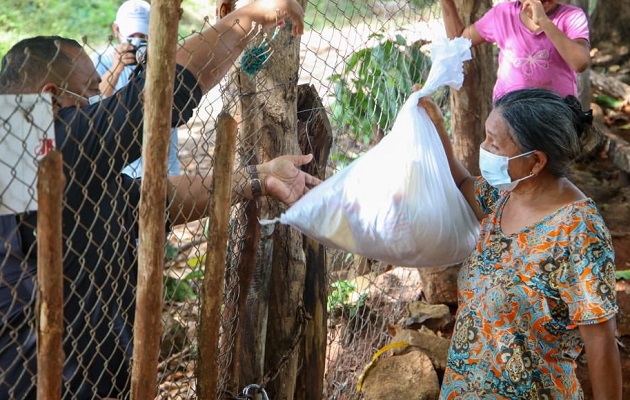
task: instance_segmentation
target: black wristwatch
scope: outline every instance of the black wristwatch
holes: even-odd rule
[[[262,196],[262,183],[258,175],[256,165],[247,165],[246,169],[250,176],[251,193],[254,199],[257,199]]]

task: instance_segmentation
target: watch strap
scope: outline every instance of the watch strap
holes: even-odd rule
[[[250,178],[250,186],[252,195],[255,200],[262,196],[262,183],[258,175],[257,169],[255,165],[249,165],[245,168],[249,174]]]

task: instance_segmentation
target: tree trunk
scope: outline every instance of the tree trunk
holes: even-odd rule
[[[472,174],[479,175],[479,147],[485,136],[485,121],[492,108],[492,92],[496,77],[496,63],[492,45],[488,44],[483,44],[473,47],[472,52],[472,60],[464,63],[464,81],[462,87],[459,91],[451,91],[451,132],[455,154]],[[456,304],[456,279],[460,266],[456,266],[436,269],[430,268],[421,270],[424,292],[427,302],[433,304],[437,303]],[[480,18],[488,10],[492,7],[492,0],[473,0],[467,1],[457,0],[456,4],[463,22],[466,27]]]
[[[618,0],[612,1],[598,0],[591,19],[591,39],[592,47],[599,46],[601,42],[610,42],[618,44],[630,36],[630,0]]]
[[[296,400],[320,400],[323,390],[326,355],[327,321],[327,266],[325,246],[312,239],[304,237],[304,247],[306,262],[306,277],[304,297],[304,306],[310,322],[306,328],[300,361],[302,367],[297,382],[295,396]],[[326,167],[333,139],[333,132],[322,103],[316,90],[313,85],[301,85],[298,89],[298,140],[303,154],[314,154],[314,161],[305,168],[307,172],[323,180],[325,179]]]
[[[478,175],[479,171],[478,165],[479,145],[483,142],[485,134],[485,121],[491,110],[492,104],[492,91],[496,78],[495,58],[493,54],[493,48],[489,43],[476,46],[472,50],[472,60],[464,63],[464,70],[465,78],[462,88],[458,91],[451,91],[451,123],[454,149],[455,153],[471,173]],[[467,1],[457,0],[457,6],[464,25],[469,25],[480,18],[486,11],[492,7],[492,0],[477,0]]]
[[[277,400],[293,400],[297,381],[299,346],[304,334],[306,326],[303,309],[303,298],[305,283],[305,258],[301,233],[288,226],[278,224],[273,235],[273,253],[271,269],[271,281],[269,285],[269,300],[267,334],[265,353],[265,377],[270,380],[263,382],[270,398]],[[297,136],[297,83],[298,79],[300,39],[292,36],[290,29],[282,29],[271,44],[273,51],[267,63],[254,77],[257,82],[257,92],[264,97],[264,105],[258,112],[262,118],[262,138],[258,146],[261,162],[283,154],[301,154]],[[278,217],[283,210],[275,201],[263,202],[261,209],[261,217]]]
[[[590,69],[586,69],[586,70],[578,75],[578,97],[581,103],[584,110],[590,109],[591,96],[590,75]],[[578,7],[582,8],[588,17],[590,0],[571,0],[570,3]]]

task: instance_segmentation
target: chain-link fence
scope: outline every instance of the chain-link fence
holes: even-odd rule
[[[264,197],[256,202],[214,199],[207,204],[222,206],[229,219],[225,260],[211,252],[214,227],[211,208],[196,211],[208,217],[181,224],[175,222],[190,218],[169,193],[168,216],[159,229],[167,232],[163,274],[162,331],[157,369],[157,399],[197,399],[206,376],[198,375],[204,347],[214,344],[201,330],[202,298],[221,298],[208,323],[216,328],[218,354],[209,370],[217,372],[216,393],[219,398],[250,398],[262,388],[279,399],[289,392],[299,398],[362,399],[356,385],[374,354],[391,340],[387,327],[405,316],[407,305],[419,298],[421,286],[416,269],[399,268],[313,244],[292,229],[281,225],[259,226],[258,219],[275,218],[286,208]],[[142,87],[121,89],[96,107],[86,105],[98,82],[82,75],[85,61],[71,42],[72,61],[66,69],[47,63],[61,77],[51,96],[29,99],[16,95],[2,105],[2,148],[9,152],[0,159],[2,231],[0,298],[2,309],[0,387],[11,398],[34,398],[36,386],[36,296],[38,255],[35,162],[55,147],[62,152],[67,183],[64,194],[62,235],[64,279],[64,389],[82,398],[115,397],[129,389],[136,282],[152,282],[136,270],[139,243],[154,236],[138,236],[138,222],[148,210],[137,206],[151,191],[119,171],[140,157],[142,109],[157,99],[142,93]],[[173,113],[185,122],[177,131],[177,152],[188,196],[210,191],[210,174],[231,173],[229,159],[217,165],[215,151],[221,140],[217,119],[221,110],[229,113],[238,124],[233,181],[250,183],[246,165],[259,164],[281,154],[314,153],[315,161],[307,170],[323,179],[344,168],[387,134],[413,83],[422,81],[431,66],[425,45],[444,33],[437,0],[359,2],[311,0],[304,4],[307,13],[305,34],[294,39],[287,28],[258,33],[246,51],[256,66],[241,58],[220,83],[201,97],[193,112],[189,100],[195,96],[194,77],[179,73],[176,81],[174,108],[192,113]],[[146,175],[166,158],[164,141],[144,147],[162,148],[154,156],[148,148],[142,156],[158,159],[142,163]],[[52,116],[40,123],[31,119],[42,113],[34,104],[47,104],[59,114],[53,129]],[[103,50],[84,44],[83,48],[95,61]],[[160,243],[146,244],[149,251],[162,257]],[[215,280],[210,292],[201,289],[211,273]],[[75,89],[82,84],[69,76],[89,79],[87,90]],[[147,79],[132,72],[130,87]],[[85,106],[79,112],[56,99]],[[20,199],[7,200],[18,186]],[[312,350],[318,336],[325,340]],[[105,53],[118,45],[112,40]],[[18,93],[18,87],[3,93]],[[50,143],[52,131],[56,145]]]

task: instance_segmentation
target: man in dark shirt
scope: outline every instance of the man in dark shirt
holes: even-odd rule
[[[142,70],[116,95],[92,104],[92,98],[99,95],[99,77],[89,57],[76,41],[59,37],[37,37],[20,41],[3,57],[0,75],[0,94],[48,93],[52,96],[56,147],[62,152],[67,183],[64,195],[63,223],[64,267],[64,342],[63,399],[85,399],[127,396],[130,388],[130,366],[136,277],[137,207],[140,195],[140,182],[119,172],[127,163],[140,157],[143,119],[142,94],[146,78]],[[0,399],[20,399],[35,398],[36,388],[35,280],[36,274],[36,212],[0,216]],[[303,10],[295,0],[272,0],[255,2],[231,13],[209,29],[184,42],[178,51],[172,116],[173,126],[181,125],[190,118],[201,97],[218,82],[251,38],[254,23],[267,26],[285,18],[293,19],[293,34],[301,34],[303,29]],[[299,166],[310,162],[312,156],[281,156],[256,167],[261,183],[261,193],[291,204],[320,181],[300,170]],[[211,177],[171,176],[169,194],[172,220],[166,226],[200,218],[207,203]],[[237,174],[234,178],[234,197],[255,198],[248,176]]]

